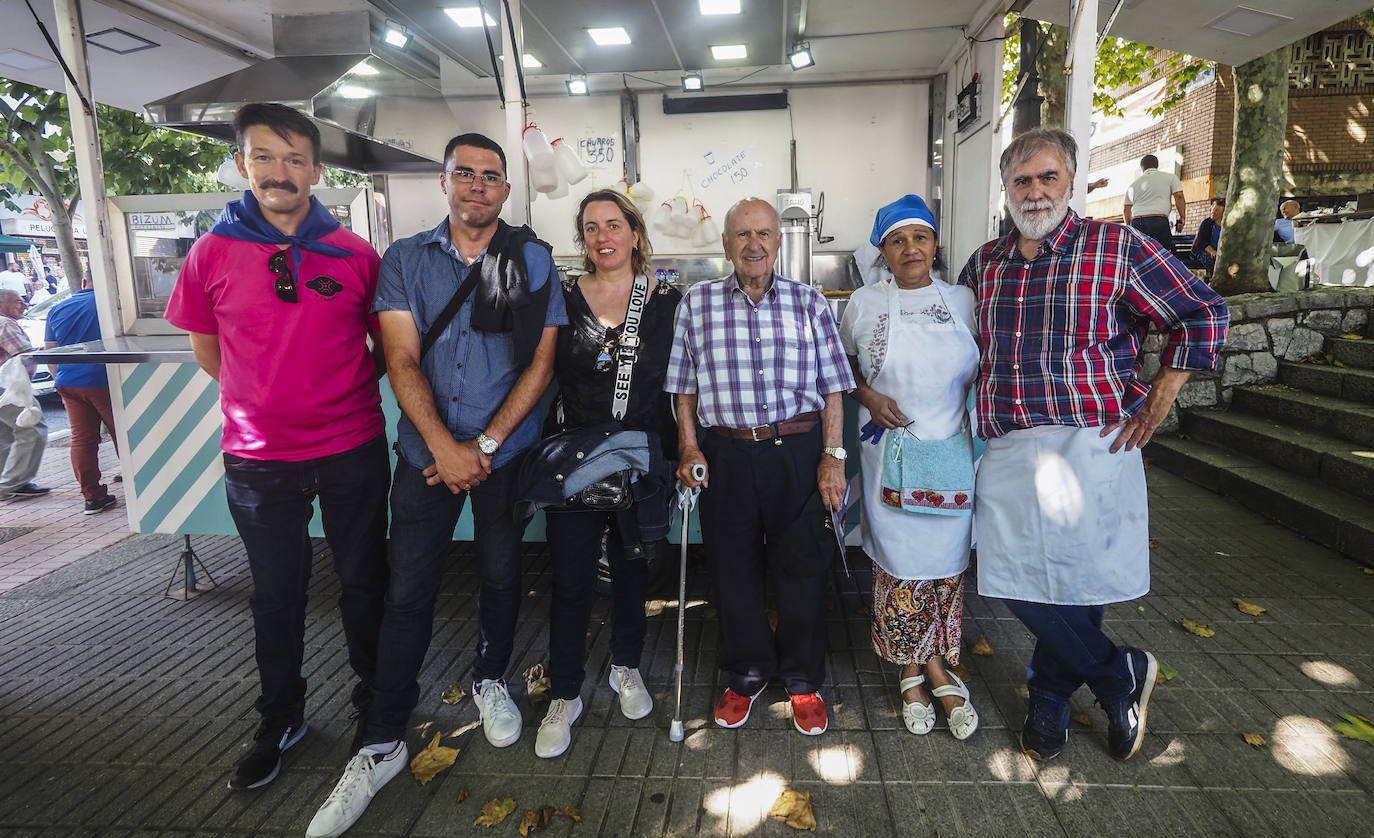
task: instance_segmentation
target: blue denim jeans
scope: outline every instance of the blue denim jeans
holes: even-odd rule
[[[411,713],[419,700],[418,676],[431,640],[435,605],[452,547],[453,533],[468,495],[472,498],[479,581],[478,600],[479,629],[472,675],[474,682],[503,677],[512,655],[516,622],[523,591],[521,545],[525,523],[513,520],[515,483],[524,457],[517,456],[468,492],[453,494],[443,482],[430,487],[420,470],[398,457],[392,486],[390,576],[379,642],[379,658],[364,743],[390,742],[404,737]]]
[[[582,512],[547,512],[546,533],[552,560],[553,591],[549,630],[551,699],[578,698],[585,678],[586,635],[595,598],[602,534],[609,524],[607,551],[612,583],[611,633],[609,643],[612,665],[638,668],[646,635],[644,602],[648,584],[648,562],[644,556],[627,557],[614,513]]]
[[[1037,639],[1027,673],[1032,723],[1041,730],[1051,733],[1064,730],[1068,725],[1069,697],[1085,683],[1100,703],[1107,706],[1130,694],[1134,682],[1126,664],[1125,647],[1118,646],[1101,631],[1104,606],[1079,606],[1047,604],[1003,599],[1003,602]]]
[[[250,606],[254,623],[256,656],[262,691],[254,706],[268,721],[292,725],[302,721],[307,684],[302,674],[305,611],[313,554],[307,528],[314,512],[311,500],[318,498],[323,528],[341,585],[339,605],[350,665],[361,680],[352,693],[355,705],[366,705],[376,666],[378,636],[387,581],[386,542],[386,504],[390,475],[385,436],[381,436],[357,448],[331,456],[298,462],[250,460],[224,453],[226,492],[229,508],[247,553],[253,584]]]

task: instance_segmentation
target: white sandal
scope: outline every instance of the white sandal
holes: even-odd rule
[[[951,733],[958,740],[965,740],[977,730],[979,718],[976,711],[971,704],[969,692],[964,682],[950,670],[949,675],[956,683],[937,687],[932,690],[932,694],[937,698],[948,696],[960,696],[965,702],[948,713],[948,722]]]
[[[903,717],[906,728],[913,734],[922,735],[929,733],[934,727],[936,716],[933,704],[910,703],[905,701],[904,696],[905,691],[921,685],[926,681],[923,674],[902,679],[899,683],[899,695],[903,695]]]

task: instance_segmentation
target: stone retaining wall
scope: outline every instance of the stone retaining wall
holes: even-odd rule
[[[1230,312],[1230,328],[1216,372],[1194,374],[1182,389],[1168,418],[1160,425],[1159,432],[1172,432],[1178,429],[1177,410],[1230,404],[1234,386],[1276,383],[1280,361],[1299,361],[1323,350],[1324,339],[1346,333],[1364,334],[1374,308],[1374,288],[1319,287],[1293,292],[1237,295],[1226,299]],[[1143,345],[1142,378],[1150,381],[1158,371],[1165,337],[1152,328]]]

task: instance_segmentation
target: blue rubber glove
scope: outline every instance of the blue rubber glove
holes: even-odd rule
[[[873,445],[878,445],[885,430],[878,426],[873,422],[869,420],[861,429],[859,438],[860,442],[866,441]]]

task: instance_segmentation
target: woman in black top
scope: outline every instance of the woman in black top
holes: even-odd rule
[[[663,390],[680,292],[648,276],[651,248],[642,214],[624,195],[608,189],[587,194],[578,209],[576,237],[588,274],[564,284],[569,324],[560,329],[554,368],[561,392],[545,427],[547,433],[612,424],[615,384],[622,358],[633,357],[630,389],[619,428],[649,432],[649,443],[667,456],[675,455],[676,428],[668,395]],[[613,585],[610,686],[618,693],[620,710],[628,719],[641,719],[652,711],[653,701],[637,669],[646,633],[644,606],[647,583],[647,550],[632,511],[626,512],[546,512],[546,530],[553,563],[553,598],[550,617],[550,707],[536,737],[536,755],[548,758],[563,754],[571,743],[571,725],[582,713],[580,693],[585,674],[586,640],[604,532]],[[627,356],[623,332],[637,275],[648,285],[640,321],[638,354]]]

